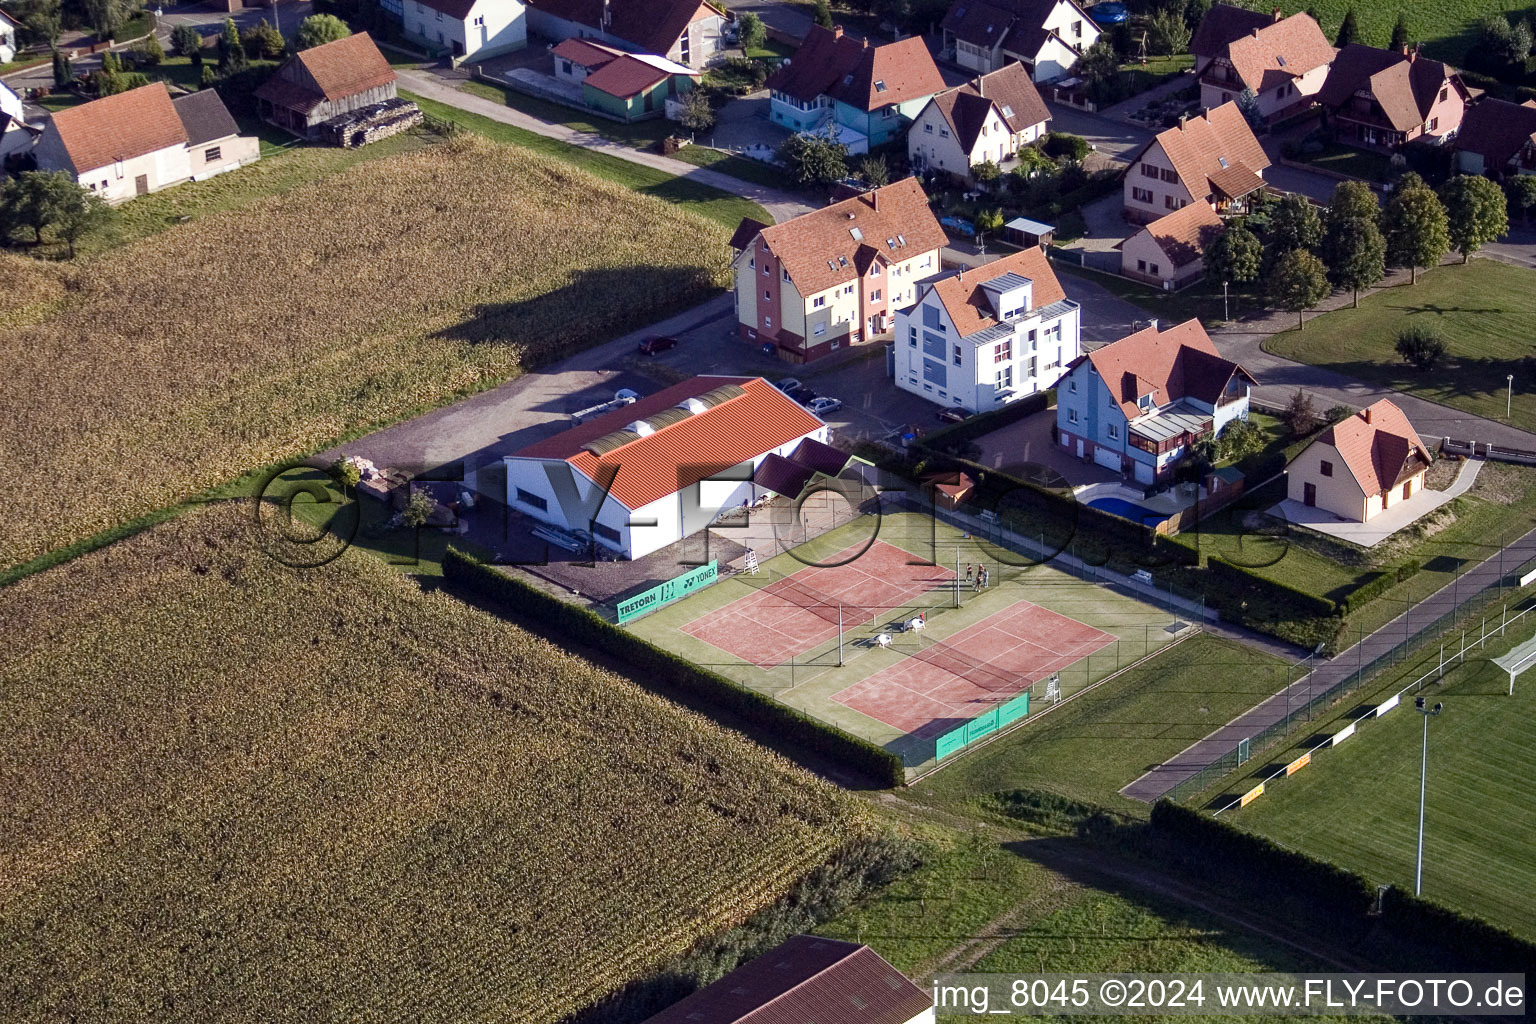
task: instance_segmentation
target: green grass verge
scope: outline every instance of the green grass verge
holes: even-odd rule
[[[1213,325],[1267,308],[1259,284],[1228,287],[1225,304],[1221,283],[1202,280],[1179,292],[1167,292],[1142,285],[1111,274],[1094,272],[1059,259],[1052,262],[1055,270],[1092,281],[1117,297],[1140,307],[1167,324],[1182,323],[1190,319],[1199,319],[1208,326]]]
[[[1326,146],[1320,153],[1304,155],[1301,161],[1320,169],[1375,182],[1386,182],[1389,168],[1388,158],[1382,154],[1334,143]]]
[[[1531,938],[1536,936],[1536,850],[1528,840],[1536,829],[1536,802],[1531,799],[1530,780],[1536,773],[1536,749],[1530,742],[1530,723],[1536,714],[1536,677],[1522,676],[1510,698],[1507,675],[1486,659],[1533,635],[1530,615],[1517,631],[1428,690],[1425,699],[1444,703],[1446,711],[1430,724],[1423,895]],[[1232,823],[1410,892],[1413,888],[1423,722],[1406,699],[1405,706],[1382,719],[1362,722],[1357,735],[1339,748],[1322,750],[1303,773],[1276,782],[1259,800],[1228,816]],[[1329,735],[1347,724],[1356,704],[1350,701],[1348,710],[1314,730],[1316,735]],[[1317,742],[1311,737],[1294,749],[1277,751],[1268,761],[1282,764]]]
[[[1536,419],[1536,272],[1491,260],[1477,260],[1465,266],[1448,266],[1420,274],[1417,284],[1386,289],[1362,298],[1359,309],[1343,308],[1311,320],[1304,329],[1273,335],[1266,343],[1267,350],[1290,359],[1326,367],[1349,376],[1454,407],[1490,419],[1531,427]],[[1409,325],[1434,328],[1448,345],[1448,359],[1433,371],[1424,373],[1401,361],[1394,349],[1398,332]],[[1507,375],[1515,376],[1511,415],[1506,419]]]
[[[734,229],[745,216],[772,224],[773,218],[759,204],[716,189],[606,154],[592,151],[402,91],[400,95],[417,103],[426,112],[498,142],[534,150],[568,162],[600,177],[684,207]]]
[[[1121,796],[1118,791],[1155,764],[1168,759],[1285,686],[1287,663],[1264,652],[1204,633],[1176,645],[999,740],[963,756],[909,790],[911,799],[964,812],[984,810],[989,795],[1020,789],[1042,791],[1144,817],[1148,806]]]

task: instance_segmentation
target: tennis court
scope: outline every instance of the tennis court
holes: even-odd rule
[[[934,737],[1018,695],[1035,683],[1117,641],[1117,636],[1022,599],[940,641],[917,640],[919,647],[906,658],[832,695],[832,700],[920,739]]]
[[[764,570],[760,589],[681,626],[682,631],[758,668],[770,668],[813,649],[837,636],[839,619],[849,631],[896,610],[910,608],[924,594],[941,587],[947,593],[954,571],[923,563],[902,548],[877,540],[868,545],[853,545],[826,559],[822,565],[805,567],[788,576],[774,576]],[[738,577],[749,584],[752,577]]]

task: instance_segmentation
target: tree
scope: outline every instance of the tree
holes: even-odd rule
[[[716,116],[707,91],[701,88],[694,88],[685,94],[682,103],[681,123],[692,133],[706,131],[715,125]]]
[[[1120,58],[1113,48],[1107,36],[1101,36],[1094,44],[1087,49],[1073,66],[1073,73],[1091,86],[1095,86],[1103,82],[1115,80],[1119,73]]]
[[[1446,209],[1450,242],[1463,256],[1463,264],[1469,260],[1470,254],[1508,231],[1507,204],[1502,190],[1487,178],[1471,175],[1459,175],[1449,180],[1442,188],[1440,197]]]
[[[304,19],[299,26],[296,44],[299,50],[305,50],[344,38],[351,34],[350,30],[339,18],[329,14],[315,14]]]
[[[1421,325],[1414,325],[1399,331],[1395,345],[1395,351],[1404,361],[1412,365],[1421,372],[1432,370],[1446,355],[1446,343],[1432,328]]]
[[[1263,246],[1255,235],[1241,222],[1232,222],[1207,245],[1203,258],[1204,272],[1218,280],[1230,283],[1241,283],[1253,280],[1258,276],[1263,261]]]
[[[1250,88],[1245,88],[1238,95],[1235,101],[1240,112],[1251,129],[1256,131],[1263,126],[1263,118],[1256,93]]]
[[[13,9],[13,15],[19,15],[23,43],[55,48],[62,33],[63,24],[60,0],[31,0]]]
[[[209,65],[201,65],[200,87],[204,89],[213,88],[217,85],[217,74],[213,66]]]
[[[1293,437],[1302,437],[1312,432],[1320,423],[1311,397],[1298,388],[1282,413],[1281,418]]]
[[[438,505],[428,490],[412,490],[405,507],[400,514],[402,523],[407,527],[416,528],[423,526],[427,523]]]
[[[832,138],[802,134],[792,135],[781,145],[777,155],[780,162],[784,164],[795,181],[802,185],[829,185],[847,177],[847,147],[835,140],[835,130]]]
[[[1255,454],[1263,448],[1265,443],[1263,433],[1257,426],[1246,420],[1234,419],[1228,423],[1218,436],[1221,444],[1220,451],[1224,459],[1236,460]]]
[[[68,190],[79,188],[67,172],[28,171],[6,183],[0,197],[0,206],[4,207],[6,225],[32,230],[34,244],[41,244],[43,231],[59,220],[62,207],[68,200]]]
[[[1065,159],[1073,163],[1081,163],[1086,157],[1089,151],[1089,144],[1083,137],[1064,132],[1051,131],[1047,135],[1042,149],[1049,155]]]
[[[1304,311],[1320,303],[1329,293],[1326,270],[1321,261],[1307,249],[1293,249],[1279,259],[1269,279],[1269,298],[1275,306],[1298,314],[1298,329],[1304,329]]]
[[[274,60],[282,56],[286,48],[286,41],[279,30],[267,20],[263,19],[255,25],[248,28],[241,33],[241,42],[248,56],[258,60]]]
[[[1409,44],[1409,32],[1405,14],[1400,11],[1392,29],[1389,45],[1389,50],[1400,51]]]
[[[114,37],[118,29],[142,8],[141,0],[78,0],[78,8],[79,14],[100,40],[105,40]]]
[[[744,52],[762,48],[766,41],[766,27],[759,16],[752,12],[744,12],[736,16],[736,21],[739,41]]]
[[[1268,251],[1276,259],[1293,250],[1312,250],[1319,244],[1322,234],[1322,226],[1318,214],[1308,199],[1300,194],[1292,193],[1280,198],[1270,213],[1267,235]]]
[[[1163,9],[1154,14],[1149,23],[1149,44],[1154,53],[1169,56],[1186,52],[1191,41],[1191,32],[1181,13],[1170,9]]]
[[[890,169],[885,157],[880,155],[872,155],[863,157],[859,164],[859,177],[868,184],[877,188],[887,185],[890,181]]]
[[[1380,281],[1385,273],[1386,244],[1375,215],[1368,217],[1353,216],[1329,219],[1322,244],[1323,259],[1328,269],[1329,279],[1335,286],[1352,289],[1354,306],[1358,308],[1358,292],[1361,287],[1368,287]]]
[[[975,225],[978,235],[978,239],[1002,229],[1005,219],[1000,209],[980,209],[975,219]]]
[[[237,28],[232,18],[226,18],[218,43],[219,62],[218,67],[220,75],[226,77],[242,70],[247,66],[247,56]]]
[[[1421,183],[1397,189],[1388,201],[1382,213],[1382,224],[1387,246],[1387,262],[1393,266],[1410,267],[1411,283],[1416,283],[1416,273],[1419,266],[1432,267],[1438,265],[1451,246],[1445,207],[1432,190]]]
[[[1183,16],[1186,27],[1193,33],[1198,30],[1199,26],[1211,9],[1212,0],[1187,0],[1183,9]]]
[[[1371,188],[1363,181],[1341,181],[1336,186],[1323,215],[1324,228],[1330,223],[1353,219],[1364,219],[1375,220],[1379,217],[1380,204]]]
[[[151,32],[136,46],[136,57],[137,63],[143,66],[154,67],[159,65],[165,58],[165,51],[155,34]]]
[[[827,29],[833,29],[833,20],[829,5],[827,0],[815,0],[813,17],[815,24]]]
[[[1359,35],[1356,17],[1354,10],[1351,6],[1346,12],[1334,45],[1341,49],[1348,45],[1359,41]]]
[[[171,34],[171,42],[173,51],[180,56],[194,59],[194,63],[200,62],[202,43],[202,37],[196,28],[189,24],[182,23],[175,26]]]
[[[70,57],[65,53],[55,48],[52,52],[52,73],[55,86],[61,89],[69,85],[73,78],[73,69]]]
[[[356,462],[349,457],[343,456],[335,460],[330,467],[330,474],[341,484],[344,493],[358,484],[361,478],[361,472]]]
[[[1524,174],[1515,174],[1506,181],[1507,204],[1520,211],[1523,219],[1528,222],[1530,209],[1536,206],[1536,176]]]
[[[990,159],[987,159],[971,167],[971,175],[977,183],[990,184],[998,180],[1002,172],[998,164]]]
[[[1505,74],[1518,70],[1523,76],[1526,57],[1530,51],[1532,42],[1530,26],[1524,20],[1512,26],[1503,13],[1491,13],[1478,22],[1476,43],[1467,55],[1469,65],[1492,74]]]
[[[76,242],[86,234],[103,224],[113,216],[112,208],[97,194],[66,178],[67,189],[64,185],[57,186],[57,200],[55,208],[55,224],[57,236],[66,242],[70,260],[76,256]]]

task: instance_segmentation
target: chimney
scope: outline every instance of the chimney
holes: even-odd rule
[[[609,29],[611,22],[611,13],[609,0],[603,0],[602,14],[601,18],[602,28],[605,30]]]
[[[843,35],[843,26],[839,25],[835,25],[832,30],[833,36],[840,39]]]
[[[1368,425],[1371,421],[1371,407],[1366,407],[1361,414],[1364,420]]]
[[[878,212],[880,190],[878,187],[870,191],[871,203],[875,212]]]
[[[1408,56],[1412,59],[1413,51],[1410,45],[1405,43],[1403,46],[1401,51],[1403,55]]]
[[[1179,128],[1182,130],[1185,126],[1188,119],[1188,113],[1186,112],[1179,115]]]
[[[1273,22],[1278,22],[1282,20],[1282,11],[1280,7],[1277,6],[1272,9],[1272,14]]]
[[[978,77],[977,82],[977,94],[985,99],[985,75],[983,75]]]

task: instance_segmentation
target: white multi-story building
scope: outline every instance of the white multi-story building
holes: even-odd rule
[[[1080,355],[1080,306],[1068,299],[1042,251],[1033,247],[984,266],[941,275],[918,284],[916,303],[897,312],[892,372],[897,386],[944,406],[975,412],[985,411],[1053,386],[1067,365]]]

